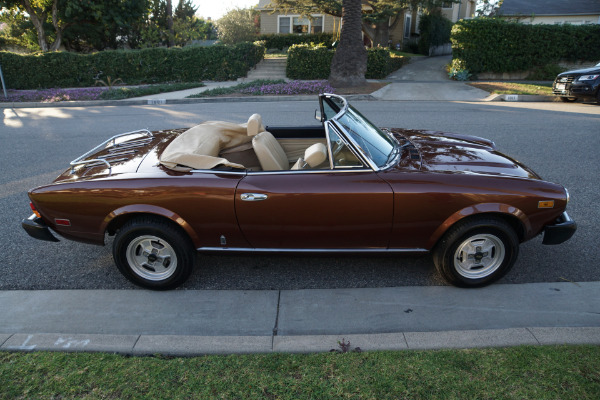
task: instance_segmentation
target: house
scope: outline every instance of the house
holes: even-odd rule
[[[312,14],[310,18],[305,18],[293,13],[287,14],[281,11],[275,11],[268,0],[259,0],[258,9],[260,13],[260,34],[287,34],[291,33],[300,34],[325,32],[330,33],[338,32],[341,26],[341,18],[321,13]],[[418,23],[421,10],[407,10],[397,18],[391,17],[389,25],[390,29],[389,34],[390,41],[394,44],[401,43],[418,33]],[[473,17],[475,10],[475,0],[461,0],[462,3],[444,2],[441,10],[443,15],[454,23],[460,19]],[[363,1],[363,8],[367,13],[370,8],[367,1]],[[369,42],[368,31],[364,42]]]
[[[503,18],[519,21],[526,24],[570,24],[574,25],[591,24],[600,24],[600,0],[504,0],[498,11],[498,15]]]
[[[319,13],[312,14],[310,19],[293,13],[287,14],[278,11],[274,12],[274,8],[270,4],[270,0],[259,0],[257,9],[260,11],[260,34],[288,34],[292,33],[297,34],[318,33],[325,32],[332,33],[339,29],[341,18]]]
[[[476,6],[476,0],[461,0],[461,3],[454,3],[450,1],[443,1],[441,9],[442,15],[454,23],[462,19],[469,19],[474,17]]]

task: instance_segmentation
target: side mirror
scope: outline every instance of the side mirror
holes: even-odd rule
[[[322,114],[321,114],[320,110],[316,109],[318,110],[315,110],[315,119],[320,122],[323,122]]]

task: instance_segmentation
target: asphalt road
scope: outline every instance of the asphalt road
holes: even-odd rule
[[[191,126],[204,120],[225,120],[242,123],[254,112],[260,113],[266,125],[311,125],[317,100],[309,102],[214,103],[208,104],[71,108],[1,109],[0,134],[0,247],[1,260],[0,289],[127,289],[136,288],[122,277],[112,262],[110,242],[104,248],[71,242],[49,243],[30,239],[20,227],[21,219],[30,215],[26,192],[29,188],[49,182],[67,167],[70,161],[112,135],[141,128],[158,129]],[[380,126],[431,129],[483,136],[495,141],[500,150],[529,165],[546,179],[565,185],[571,193],[570,214],[578,223],[579,229],[571,241],[559,246],[543,246],[539,237],[522,245],[519,259],[511,272],[500,282],[513,283],[571,281],[600,281],[600,251],[597,224],[600,220],[600,208],[596,203],[600,185],[600,106],[589,104],[529,103],[397,102],[372,102],[354,102],[360,111]],[[366,256],[252,256],[200,255],[198,268],[183,289],[284,289],[386,287],[445,284],[437,275],[429,257]]]

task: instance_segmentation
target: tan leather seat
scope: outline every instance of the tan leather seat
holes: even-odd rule
[[[264,130],[253,138],[252,143],[255,152],[261,165],[262,170],[289,170],[289,162],[286,154],[281,146],[272,134]]]
[[[293,170],[297,170],[309,168],[315,168],[325,162],[327,158],[327,147],[322,143],[316,143],[307,148],[305,152],[304,157],[300,157],[291,169]]]
[[[265,128],[262,123],[262,119],[260,115],[258,114],[254,114],[249,117],[249,119],[247,123],[247,135],[253,137],[251,136],[255,136],[259,133],[265,131]]]

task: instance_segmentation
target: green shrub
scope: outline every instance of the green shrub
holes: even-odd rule
[[[151,48],[139,50],[126,50],[106,51],[90,54],[80,54],[65,52],[52,52],[29,55],[21,55],[8,52],[0,52],[0,60],[7,85],[15,89],[29,89],[63,87],[81,87],[94,85],[96,80],[109,77],[113,80],[119,79],[129,84],[174,82],[195,82],[203,80],[230,80],[243,76],[264,57],[265,48],[259,44],[243,43],[231,46],[219,45],[209,47],[161,48]]]
[[[288,51],[286,71],[286,76],[291,79],[310,80],[325,79],[329,78],[331,62],[335,51],[322,46],[311,46],[304,44],[292,45]]]
[[[539,67],[534,67],[529,75],[526,79],[533,80],[540,80],[538,81],[547,80],[554,80],[557,75],[567,70],[567,69],[556,64],[549,64]]]
[[[420,54],[429,55],[430,47],[440,46],[450,42],[450,39],[452,27],[452,22],[448,19],[444,17],[439,13],[435,13],[425,14],[420,17],[419,24],[420,38],[418,44],[418,49]]]
[[[470,20],[461,20],[453,26],[451,38],[454,58],[451,66],[456,69],[466,69],[475,74],[483,72],[497,72],[495,73],[522,71],[554,64],[561,60],[600,60],[600,25],[528,25],[492,18],[478,18]]]
[[[327,79],[329,76],[331,63],[335,50],[327,48],[323,46],[313,46],[301,44],[292,46],[288,51],[286,74],[288,78],[306,80]],[[391,56],[389,49],[379,48],[375,48],[367,50],[367,64],[366,79],[380,79],[384,78],[392,72],[398,69],[406,62],[407,58],[403,57]]]
[[[327,47],[332,47],[333,35],[330,33],[318,33],[316,34],[308,34],[304,35],[290,34],[267,34],[259,35],[258,40],[264,41],[266,49],[278,49],[282,50],[297,44],[321,44]]]

